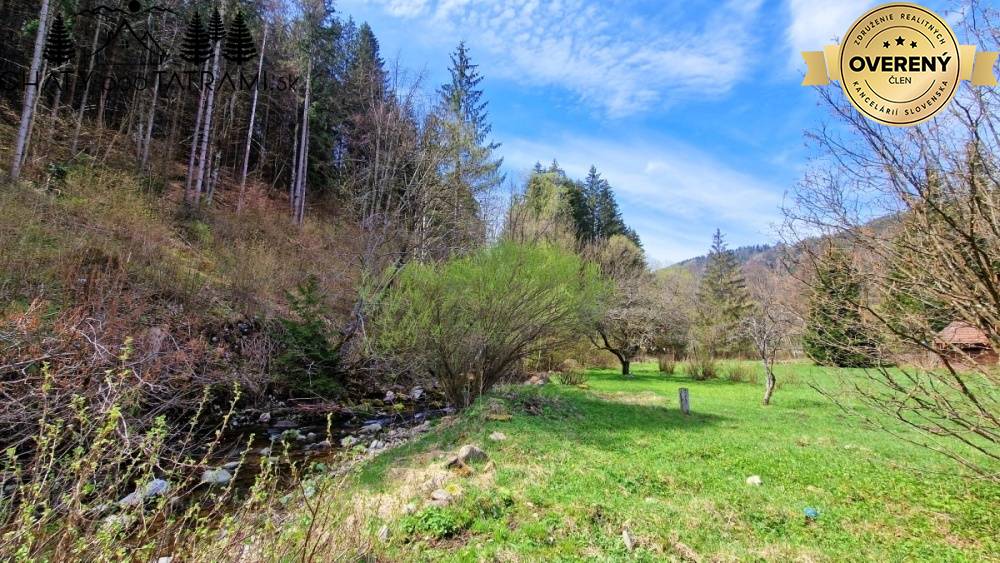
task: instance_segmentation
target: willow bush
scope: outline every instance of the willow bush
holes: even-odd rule
[[[473,254],[439,263],[410,263],[402,269],[395,284],[383,298],[373,320],[376,347],[380,352],[396,356],[433,384],[437,384],[455,406],[465,407],[498,382],[517,375],[523,360],[539,351],[568,344],[581,337],[602,311],[608,291],[594,266],[585,263],[575,254],[549,246],[524,245],[507,242],[483,249]]]

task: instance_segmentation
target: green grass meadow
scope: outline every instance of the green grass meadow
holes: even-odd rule
[[[639,364],[630,380],[611,370],[591,370],[584,389],[552,382],[544,386],[500,389],[457,418],[418,441],[379,456],[363,468],[358,486],[372,494],[400,486],[392,476],[404,468],[440,464],[443,456],[465,443],[479,444],[490,455],[490,464],[478,464],[472,476],[453,475],[446,486],[459,496],[449,507],[427,507],[421,495],[411,496],[417,512],[371,521],[371,530],[388,525],[388,539],[377,548],[391,560],[504,561],[571,560],[964,561],[996,560],[1000,547],[1000,486],[964,477],[954,463],[930,451],[912,446],[845,413],[806,384],[827,377],[822,369],[804,365],[779,365],[780,384],[771,406],[761,407],[762,384],[721,380],[697,382],[682,375],[661,375],[653,364]],[[690,389],[692,415],[678,412],[679,387]],[[761,487],[745,483],[750,475],[761,476]],[[487,437],[498,430],[508,439],[494,442]],[[816,519],[805,518],[807,507],[819,511]],[[628,548],[622,530],[627,530],[633,545]]]

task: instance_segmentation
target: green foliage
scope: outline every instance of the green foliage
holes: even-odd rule
[[[727,248],[720,230],[713,235],[713,243],[707,260],[706,269],[697,291],[698,312],[691,334],[696,355],[712,357],[737,355],[747,350],[748,345],[739,328],[741,322],[749,312],[752,305],[741,268],[732,251]]]
[[[297,291],[288,293],[287,298],[297,319],[282,319],[283,331],[279,334],[283,352],[276,358],[276,366],[287,382],[292,388],[325,396],[338,393],[341,389],[340,353],[339,347],[333,344],[329,336],[330,332],[326,319],[327,308],[316,277],[310,276],[298,287]]]
[[[556,376],[560,384],[572,386],[584,384],[587,380],[587,371],[580,369],[573,369],[560,372]]]
[[[492,128],[488,119],[487,102],[482,99],[483,92],[481,84],[483,78],[478,69],[478,65],[472,63],[465,43],[461,42],[451,56],[450,81],[440,88],[441,106],[440,110],[444,160],[440,168],[441,181],[446,190],[449,203],[448,219],[453,227],[445,234],[451,248],[461,248],[482,237],[478,198],[501,185],[504,179],[501,169],[503,159],[494,155],[501,144],[488,140]]]
[[[569,202],[575,223],[578,240],[584,244],[609,239],[616,235],[625,236],[641,249],[641,242],[637,234],[624,223],[610,183],[600,175],[595,166],[591,166],[585,181],[573,183],[569,191]]]
[[[464,407],[497,382],[516,373],[522,361],[533,353],[574,341],[596,317],[604,300],[606,290],[594,267],[585,264],[574,254],[551,247],[502,243],[467,256],[436,264],[409,263],[399,274],[398,282],[385,297],[373,320],[378,348],[385,354],[400,355],[419,374],[432,374],[455,405]]]
[[[850,261],[850,256],[844,251],[831,245],[819,259],[808,305],[808,313],[803,339],[803,348],[807,355],[820,365],[843,367],[873,367],[879,365],[878,341],[871,328],[864,323],[861,313],[862,284]]]
[[[514,498],[509,490],[501,488],[493,491],[481,491],[475,490],[466,495],[461,496],[454,505],[447,507],[429,506],[411,515],[403,517],[398,524],[400,529],[407,538],[418,538],[440,540],[455,536],[466,530],[481,527],[487,522],[503,519],[515,504]]]
[[[455,535],[465,528],[468,524],[467,520],[454,511],[449,509],[435,506],[430,506],[412,515],[405,517],[400,523],[400,527],[404,534],[411,536],[419,536],[434,539],[444,539]]]

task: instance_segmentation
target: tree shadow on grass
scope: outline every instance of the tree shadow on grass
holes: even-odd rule
[[[679,374],[666,374],[648,371],[634,372],[629,376],[623,375],[619,372],[612,370],[591,370],[589,374],[589,381],[596,381],[611,382],[625,386],[631,383],[669,383],[682,385],[687,384],[694,386],[729,386],[754,383],[746,381],[734,381],[720,377],[704,380],[699,380],[687,375]]]
[[[388,469],[408,462],[416,457],[431,451],[452,451],[459,446],[468,443],[484,444],[477,439],[485,431],[499,430],[511,436],[532,435],[535,446],[544,449],[548,441],[609,451],[635,448],[626,435],[647,434],[662,439],[665,433],[677,435],[678,439],[685,433],[706,431],[730,418],[694,410],[688,416],[679,411],[676,398],[670,399],[651,390],[609,392],[560,389],[553,387],[514,386],[495,391],[482,398],[468,411],[459,415],[458,424],[447,424],[430,433],[397,448],[388,455],[381,455],[362,466],[360,476],[364,484],[379,487]],[[489,418],[486,405],[497,400],[504,402],[511,421],[494,421]]]
[[[622,434],[647,433],[654,435],[672,433],[701,432],[727,420],[724,416],[694,411],[685,416],[679,409],[675,400],[671,401],[653,391],[636,393],[626,392],[616,395],[612,393],[588,393],[560,394],[558,401],[538,415],[515,411],[511,412],[521,425],[530,424],[533,431],[546,433],[562,440],[605,449],[621,448],[626,442]]]

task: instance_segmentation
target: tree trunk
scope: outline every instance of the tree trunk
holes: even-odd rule
[[[622,357],[619,357],[620,362],[622,367],[622,375],[629,376],[631,375],[630,370],[630,361]]]
[[[765,365],[766,376],[765,391],[763,401],[763,405],[765,406],[769,405],[772,396],[776,385],[776,379],[774,375],[772,367]]]
[[[205,90],[204,73],[202,72],[199,78],[199,85],[200,89],[196,117],[195,129],[192,137],[185,188],[185,201],[189,206],[193,204],[194,200],[192,192],[195,160],[200,144],[200,137],[202,133],[202,119],[206,97]],[[202,69],[208,68],[203,66]]]
[[[10,180],[17,181],[20,175],[31,123],[34,117],[35,99],[38,94],[38,90],[40,79],[39,72],[41,65],[47,27],[49,10],[49,0],[43,0],[40,8],[38,29],[36,36],[32,60],[30,67],[28,81],[25,91],[20,121],[10,173]]]
[[[152,133],[155,119],[160,83],[160,67],[158,63],[155,69],[155,77],[154,88],[145,130],[142,142],[142,153],[140,165],[140,169],[145,171],[148,165],[149,155]]]
[[[202,135],[203,141],[199,153],[198,171],[193,190],[194,202],[196,206],[200,201],[206,173],[206,161],[208,154],[208,146],[211,142],[212,123],[214,108],[215,93],[217,88],[215,81],[219,72],[219,62],[221,47],[221,40],[215,46],[213,58],[212,71],[206,103],[205,114],[205,122]]]
[[[267,27],[265,24],[263,33],[261,49],[258,66],[257,81],[255,84],[252,101],[247,136],[240,180],[240,185],[237,206],[237,213],[241,212],[244,204],[244,197],[252,139],[256,113],[262,68],[267,39]]]
[[[100,35],[101,27],[101,17],[99,14],[96,19],[94,34],[91,49],[91,55],[89,60],[83,94],[79,109],[75,128],[71,145],[71,154],[75,155],[77,149],[84,116],[86,110],[93,73],[96,62],[96,52]]]
[[[300,125],[296,116],[292,144],[293,152],[290,173],[289,198],[290,210],[293,216],[297,207],[297,189],[298,183],[297,179],[298,169],[299,131]]]
[[[295,224],[301,225],[304,219],[304,212],[306,188],[306,180],[308,167],[309,111],[311,91],[311,74],[312,62],[310,58],[307,68],[305,99],[303,107],[302,122],[300,133],[299,152],[298,156],[299,162],[297,177],[296,202],[297,206],[294,211],[293,220]]]

